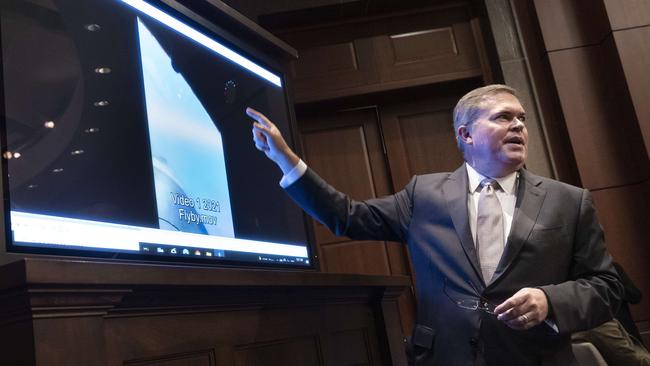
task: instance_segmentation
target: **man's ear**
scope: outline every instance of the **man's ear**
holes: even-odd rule
[[[468,125],[460,125],[457,130],[457,137],[461,143],[471,145],[472,143],[472,138],[470,130],[467,126]]]

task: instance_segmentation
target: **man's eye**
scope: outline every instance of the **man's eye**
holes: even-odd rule
[[[526,116],[522,116],[524,115],[518,117],[518,118],[521,122],[525,122],[526,120]]]

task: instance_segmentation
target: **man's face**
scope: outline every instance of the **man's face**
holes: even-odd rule
[[[480,116],[469,126],[468,133],[471,138],[471,143],[466,148],[466,157],[469,163],[482,174],[495,177],[503,176],[513,172],[522,167],[527,156],[528,133],[524,124],[525,112],[519,100],[512,94],[502,92],[489,97]]]

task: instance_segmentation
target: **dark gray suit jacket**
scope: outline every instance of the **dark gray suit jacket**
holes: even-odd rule
[[[465,166],[453,172],[415,176],[402,191],[390,196],[360,202],[352,200],[329,185],[310,170],[285,190],[306,211],[338,235],[345,235],[353,239],[402,241],[408,245],[416,277],[418,317],[412,340],[416,350],[416,365],[575,365],[570,346],[570,332],[591,328],[612,318],[612,307],[617,307],[622,293],[622,287],[603,243],[603,235],[588,191],[549,179],[533,175],[525,170],[520,172],[515,214],[503,256],[491,283],[487,286],[483,280],[469,225],[467,204],[468,180]],[[538,287],[546,293],[550,306],[550,316],[559,328],[559,334],[543,323],[527,331],[513,331],[487,312],[459,308],[454,301],[480,298],[497,305],[524,287]]]

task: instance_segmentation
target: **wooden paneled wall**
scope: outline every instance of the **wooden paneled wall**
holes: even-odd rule
[[[396,297],[409,285],[409,279],[403,276],[390,277],[328,274],[312,272],[171,266],[68,259],[26,258],[0,267],[0,364],[14,366],[154,366],[358,366],[406,365]]]
[[[294,101],[299,104],[308,103],[358,95],[482,76],[489,73],[478,23],[470,21],[469,6],[460,2],[444,7],[436,7],[372,16],[367,16],[327,23],[273,30],[275,34],[299,50],[300,58],[290,66],[290,74],[294,87]]]
[[[461,163],[462,158],[455,144],[451,112],[458,98],[483,81],[490,81],[491,73],[481,30],[468,2],[444,2],[432,7],[374,14],[363,14],[333,21],[286,26],[281,22],[272,32],[299,50],[300,58],[289,66],[297,110],[297,117],[303,157],[309,165],[333,186],[359,200],[387,195],[403,188],[414,174],[455,170]],[[334,235],[315,221],[314,229],[321,269],[326,272],[390,275],[411,275],[406,246],[392,242],[356,241]],[[402,294],[399,304],[404,335],[409,335],[415,320],[414,293]]]
[[[650,227],[650,216],[647,211],[650,206],[650,163],[648,159],[650,147],[650,37],[650,2],[643,0],[533,0],[543,37],[544,51],[549,60],[582,184],[592,191],[609,249],[616,261],[620,262],[645,296],[641,304],[632,307],[635,321],[645,324],[650,323],[650,241],[645,231]]]

